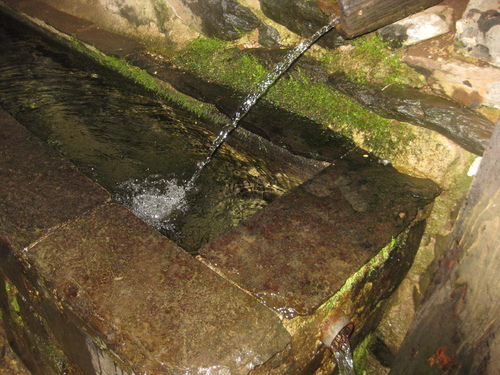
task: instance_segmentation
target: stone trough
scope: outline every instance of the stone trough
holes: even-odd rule
[[[330,353],[318,344],[321,324],[334,310],[343,309],[355,324],[354,345],[376,324],[385,300],[396,287],[410,266],[424,228],[425,208],[440,191],[434,183],[404,175],[363,153],[353,153],[282,197],[228,233],[205,246],[198,258],[194,258],[121,206],[113,202],[105,190],[89,180],[58,154],[40,141],[3,110],[1,116],[1,191],[0,218],[2,287],[1,303],[10,341],[33,373],[136,374],[172,373],[179,374],[308,373],[320,367],[331,368]]]
[[[70,163],[28,131],[5,111],[0,109],[0,270],[1,275],[0,302],[9,342],[34,374],[306,374],[333,371],[332,353],[320,344],[320,333],[325,321],[342,310],[355,323],[351,342],[354,346],[376,327],[384,310],[385,303],[410,268],[421,238],[431,203],[440,191],[434,182],[405,175],[362,150],[355,149],[230,231],[203,247],[198,257],[193,257],[113,200],[108,192],[82,174]]]

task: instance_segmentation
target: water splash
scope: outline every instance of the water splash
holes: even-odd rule
[[[333,354],[336,360],[339,371],[339,375],[356,375],[354,368],[354,364],[350,347],[349,341],[345,340],[333,350]]]
[[[117,186],[116,200],[128,207],[133,212],[154,227],[159,230],[168,228],[168,218],[174,209],[187,209],[186,193],[191,187],[182,185],[175,179],[166,179],[156,175],[152,175],[143,180],[133,179],[123,182]]]
[[[304,41],[288,52],[281,62],[276,65],[270,72],[268,72],[264,79],[254,86],[253,88],[243,101],[233,117],[226,126],[224,126],[212,145],[206,157],[197,164],[197,169],[190,181],[191,186],[196,181],[204,168],[210,161],[217,150],[223,143],[231,132],[236,129],[240,121],[249,111],[256,102],[266,93],[269,88],[292,64],[299,57],[314,43],[322,36],[336,26],[339,22],[338,18],[333,18],[329,23],[321,28],[308,39]]]
[[[144,181],[130,180],[123,183],[118,187],[127,192],[118,198],[137,215],[145,220],[151,225],[158,229],[165,229],[168,225],[168,217],[173,210],[187,204],[185,198],[187,193],[195,187],[195,183],[206,165],[210,162],[216,152],[232,131],[236,129],[239,123],[252,107],[267,91],[272,84],[314,43],[322,36],[338,24],[338,19],[334,18],[310,37],[288,52],[282,60],[266,75],[264,79],[254,86],[237,110],[235,114],[222,129],[210,148],[205,158],[198,163],[196,171],[188,182],[182,186],[175,180],[168,180],[162,179],[154,181],[149,177]]]

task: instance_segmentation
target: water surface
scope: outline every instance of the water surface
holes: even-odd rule
[[[74,54],[2,16],[0,28],[0,105],[31,131],[72,161],[81,171],[110,191],[118,201],[122,202],[185,249],[194,252],[205,243],[215,238],[262,208],[274,199],[303,180],[301,173],[294,175],[282,169],[284,165],[270,159],[280,159],[280,152],[267,152],[274,157],[261,159],[260,154],[266,154],[266,141],[257,141],[249,135],[248,143],[253,145],[246,150],[224,144],[197,180],[195,189],[188,191],[186,185],[196,170],[198,164],[207,154],[218,132],[214,124],[202,120],[113,73],[94,64],[82,56]]]

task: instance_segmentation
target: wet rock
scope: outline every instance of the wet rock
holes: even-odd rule
[[[354,152],[277,200],[233,230],[210,243],[200,250],[200,255],[241,287],[252,294],[266,305],[287,318],[296,316],[313,314],[319,306],[338,291],[348,277],[382,249],[395,236],[402,232],[415,218],[419,209],[431,201],[439,192],[439,188],[432,181],[419,179],[400,174],[392,166],[384,166],[369,156]]]
[[[461,20],[457,21],[456,28],[457,28],[456,39],[459,44],[458,51],[470,56],[500,67],[500,8],[497,0],[471,0],[468,4],[463,16]]]
[[[344,75],[336,75],[331,78],[331,84],[344,93],[352,97],[361,104],[385,117],[425,127],[438,132],[451,139],[465,149],[481,156],[492,133],[494,124],[480,114],[450,100],[427,94],[408,88],[399,88],[395,86],[389,86],[383,89],[361,85],[348,80]]]
[[[363,267],[350,279],[346,283],[347,287],[343,288],[333,297],[319,308],[314,315],[301,318],[296,316],[293,323],[288,326],[293,331],[290,354],[278,365],[270,361],[252,372],[256,375],[279,374],[333,374],[335,361],[330,350],[323,347],[318,348],[318,330],[331,315],[338,315],[339,310],[348,315],[354,324],[355,328],[349,340],[352,348],[357,346],[369,334],[377,327],[381,314],[385,310],[386,300],[396,289],[411,265],[419,244],[425,224],[424,220],[417,223],[394,239],[393,244],[382,252],[386,254],[383,262],[372,261]],[[377,375],[382,372],[372,372]],[[281,352],[274,360],[281,355]]]
[[[435,6],[426,10],[389,25],[377,31],[384,42],[388,42],[390,47],[395,49],[411,45],[449,32],[451,29],[453,10],[445,6]]]
[[[266,47],[270,47],[277,46],[281,44],[281,37],[278,31],[274,28],[268,25],[264,24],[263,24],[258,28],[259,32],[259,36],[258,41],[262,46]]]
[[[310,36],[322,27],[328,23],[328,15],[321,10],[316,1],[302,0],[260,0],[261,8],[265,15],[274,21],[286,27],[293,32],[306,38]],[[330,48],[334,48],[345,43],[344,39],[334,30],[332,30],[321,38],[317,43],[321,45]]]
[[[297,155],[324,161],[334,161],[356,146],[353,141],[333,130],[327,129],[320,123],[286,110],[275,107],[264,99],[257,102],[250,112],[241,121],[240,126],[266,139],[279,146],[287,149]],[[147,55],[137,55],[129,58],[131,63],[149,72],[156,72],[155,76],[168,82],[176,89],[199,100],[210,103],[215,104],[220,111],[231,117],[248,93],[236,92],[231,88],[213,81],[204,80],[197,75],[185,70],[177,68],[163,61],[150,59]],[[234,51],[238,53],[249,53],[264,60],[271,66],[282,58],[287,51],[283,49],[254,49],[256,50]],[[326,82],[328,77],[317,62],[304,56],[291,68],[290,74],[294,74],[294,66],[309,70],[316,69],[318,82]]]
[[[3,276],[0,282],[0,304],[4,311],[4,321],[23,323],[9,325],[9,329],[16,330],[17,347],[27,348],[31,353],[27,358],[39,361],[42,369],[34,373],[53,373],[46,368],[79,368],[78,373],[97,373],[103,368],[113,369],[113,373],[191,373],[208,370],[222,373],[243,374],[264,362],[287,345],[291,338],[275,314],[251,297],[221,278],[122,206],[108,203],[109,194],[85,177],[57,153],[42,143],[5,112],[0,111],[0,158],[2,166],[0,174],[0,266]],[[9,298],[15,300],[16,310],[10,308]],[[54,352],[52,348],[64,351],[64,355]],[[2,281],[7,276],[9,287]],[[28,338],[37,337],[36,343]]]
[[[59,154],[45,145],[16,121],[4,110],[0,109],[0,159],[2,167],[0,173],[0,237],[8,237],[11,244],[22,248],[26,247],[55,228],[72,219],[106,202],[109,198],[109,193],[87,178]]]
[[[224,40],[234,40],[240,38],[243,32],[248,32],[258,27],[260,22],[253,12],[234,0],[199,0],[199,1],[187,3],[194,15],[200,17],[202,32],[209,37],[213,37]]]
[[[122,206],[111,204],[102,207],[52,233],[30,249],[22,265],[11,260],[18,254],[13,248],[9,259],[3,248],[0,257],[0,264],[11,280],[19,280],[18,269],[22,268],[29,281],[23,281],[23,300],[30,315],[34,310],[45,327],[49,329],[81,373],[98,373],[97,367],[113,368],[113,373],[202,373],[212,371],[217,373],[246,374],[254,367],[260,365],[288,344],[290,337],[275,314],[247,294],[232,285],[147,225]],[[44,295],[43,302],[39,301],[34,295]]]
[[[473,108],[484,106],[495,108],[500,108],[500,69],[489,65],[482,66],[457,60],[450,60],[436,59],[428,57],[407,55],[403,57],[403,61],[419,70],[427,72],[427,81],[436,92],[443,93],[458,102]]]

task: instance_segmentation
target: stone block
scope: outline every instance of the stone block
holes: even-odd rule
[[[0,235],[18,249],[26,247],[31,243],[48,234],[51,230],[104,203],[110,199],[109,193],[83,175],[70,163],[55,151],[44,144],[36,137],[29,132],[6,112],[0,108],[0,166]]]
[[[419,209],[431,201],[439,192],[439,187],[429,180],[423,180],[400,174],[390,166],[385,166],[370,158],[354,153],[333,165],[271,204],[233,230],[200,249],[201,256],[229,278],[274,310],[286,318],[313,314],[319,306],[338,291],[348,277],[354,273],[410,224],[415,218]]]
[[[275,314],[250,296],[229,283],[153,229],[122,206],[109,203],[55,231],[24,253],[18,265],[26,279],[23,298],[29,300],[32,295],[31,308],[43,318],[61,348],[82,372],[98,374],[102,365],[117,369],[115,373],[202,373],[209,370],[221,374],[245,374],[268,359],[287,345],[291,338]],[[4,248],[1,264],[10,280],[19,280],[6,259],[7,255]]]
[[[102,373],[104,368],[110,374],[135,373],[186,373],[215,372],[221,374],[245,374],[284,348],[291,339],[276,314],[195,259],[122,206],[109,203],[109,193],[85,177],[57,153],[37,139],[5,112],[0,110],[2,144],[0,150],[1,168],[0,235],[0,267],[3,281],[0,293],[0,300],[10,334],[26,362],[35,373]]]

